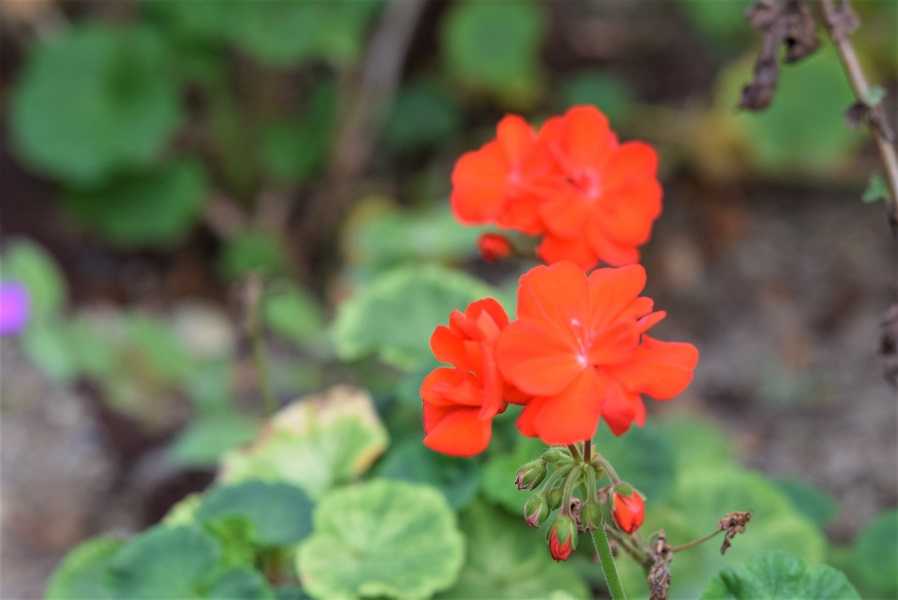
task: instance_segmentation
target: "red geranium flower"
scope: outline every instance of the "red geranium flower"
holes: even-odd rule
[[[656,176],[657,157],[652,147],[640,142],[619,143],[605,116],[593,106],[579,106],[571,109],[563,116],[549,119],[537,134],[519,116],[506,116],[498,125],[496,138],[478,150],[464,154],[456,164],[452,177],[453,189],[451,199],[454,212],[460,221],[469,224],[491,223],[544,237],[537,251],[548,264],[568,259],[587,270],[600,260],[612,265],[623,265],[638,262],[638,247],[649,239],[653,222],[661,213],[661,188]]]
[[[456,456],[472,456],[485,450],[491,437],[492,418],[505,409],[508,401],[522,402],[526,399],[503,381],[498,370],[495,354],[495,346],[501,332],[508,324],[508,317],[500,304],[490,297],[471,303],[464,312],[452,311],[448,326],[441,325],[436,328],[431,338],[431,347],[437,359],[454,366],[437,368],[424,379],[420,391],[423,402],[425,438],[424,444],[435,451]]]
[[[494,224],[532,234],[539,233],[544,229],[538,215],[538,204],[546,194],[551,192],[551,187],[544,191],[540,190],[539,184],[555,170],[555,164],[547,150],[537,145],[537,135],[521,117],[509,114],[498,123],[496,137],[477,150],[466,153],[459,158],[452,173],[451,205],[457,218],[465,224]]]
[[[518,293],[518,319],[504,330],[496,346],[499,368],[508,381],[532,398],[526,405],[518,420],[518,429],[525,435],[539,438],[548,445],[575,443],[592,437],[602,416],[614,434],[621,435],[634,422],[643,425],[646,412],[640,394],[647,394],[658,400],[670,399],[684,390],[690,382],[698,359],[698,350],[690,344],[658,341],[643,334],[666,316],[663,311],[652,312],[653,300],[639,296],[646,282],[645,270],[639,265],[595,270],[588,276],[572,262],[561,262],[550,266],[535,267],[521,277]]]
[[[567,183],[539,207],[539,214],[548,232],[538,250],[541,257],[548,263],[570,260],[585,268],[590,268],[599,260],[612,265],[626,265],[639,261],[638,247],[648,241],[654,220],[660,216],[662,191],[656,175],[658,161],[655,151],[647,144],[640,142],[619,143],[605,116],[593,106],[579,106],[571,109],[562,117],[555,117],[546,122],[540,133],[540,140],[555,160]]]

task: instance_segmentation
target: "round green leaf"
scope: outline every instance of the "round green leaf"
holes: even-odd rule
[[[228,240],[225,245],[220,260],[220,267],[224,276],[229,279],[238,279],[251,273],[255,273],[270,277],[285,272],[289,261],[281,244],[268,233],[255,231],[246,231]]]
[[[385,142],[393,149],[403,152],[411,152],[434,145],[444,143],[458,131],[461,125],[462,115],[458,106],[448,94],[436,84],[428,80],[418,80],[403,88],[394,103],[384,131]]]
[[[539,50],[544,34],[544,17],[541,7],[533,2],[525,0],[509,3],[468,0],[453,4],[443,23],[441,39],[441,51],[450,75],[464,86],[476,91],[488,92],[510,106],[524,107],[531,105],[537,98],[540,86]]]
[[[366,392],[346,386],[337,386],[324,393],[295,402],[282,410],[272,419],[262,436],[250,447],[228,453],[223,460],[221,478],[225,483],[254,479],[289,482],[299,486],[311,497],[317,498],[333,485],[350,481],[365,472],[387,447],[388,436],[373,407],[370,397]]]
[[[255,420],[235,414],[224,413],[219,415],[203,416],[194,418],[175,440],[170,450],[172,458],[181,465],[199,467],[215,465],[223,454],[252,440],[258,431],[259,425]]]
[[[663,502],[671,493],[674,487],[676,473],[675,448],[665,436],[656,428],[651,425],[642,428],[633,427],[623,436],[615,436],[603,425],[594,439],[594,446],[615,468],[619,476],[624,480],[631,483],[645,495],[648,502]]]
[[[732,447],[723,432],[717,427],[708,422],[703,421],[691,415],[668,417],[658,422],[658,430],[668,439],[675,450],[674,454],[677,465],[677,473],[683,473],[696,470],[697,468],[724,467],[735,465]]]
[[[898,510],[892,510],[878,516],[860,532],[852,550],[852,572],[857,574],[859,583],[863,589],[868,589],[885,597],[893,597],[898,595],[898,545]]]
[[[380,276],[340,306],[333,332],[338,357],[348,361],[359,359],[370,354],[377,354],[384,362],[405,370],[414,370],[417,364],[429,360],[430,352],[428,340],[437,324],[445,322],[452,310],[463,309],[472,301],[487,296],[495,296],[495,292],[483,283],[464,274],[435,266],[400,268]]]
[[[325,164],[329,154],[336,121],[336,86],[329,80],[315,88],[307,105],[302,108],[300,116],[273,120],[260,129],[259,156],[262,166],[274,181],[301,184],[317,174]]]
[[[549,555],[543,533],[527,527],[521,518],[515,519],[482,503],[472,504],[461,516],[462,528],[467,540],[466,560],[459,579],[451,589],[438,596],[442,599],[458,599],[483,598],[516,600],[521,599],[553,598],[559,595],[566,598],[590,598],[587,587],[571,565],[554,562]],[[588,543],[584,535],[580,543]]]
[[[457,527],[455,517],[444,497],[433,488],[394,481],[374,480],[330,492],[317,506],[314,517],[314,534],[301,545],[298,556],[298,567],[302,584],[313,597],[338,600],[374,596],[413,600],[427,598],[435,592],[446,588],[456,580],[463,561],[464,540]]]
[[[825,527],[836,515],[838,511],[838,507],[834,498],[825,492],[810,485],[794,479],[777,479],[773,481],[777,486],[792,502],[795,508],[804,516],[821,528]]]
[[[388,208],[354,226],[346,229],[343,237],[350,261],[357,265],[378,271],[404,264],[427,262],[461,260],[476,252],[476,241],[485,228],[460,226],[446,203],[421,211],[410,211]]]
[[[275,595],[265,578],[257,571],[245,567],[232,569],[224,573],[213,581],[206,596],[211,599],[270,600],[275,600]]]
[[[180,122],[181,113],[176,85],[171,72],[170,56],[163,42],[153,31],[132,26],[108,26],[92,24],[70,27],[41,41],[30,53],[12,98],[11,119],[14,146],[23,159],[38,170],[74,182],[98,182],[116,171],[147,165],[157,157]]]
[[[261,546],[283,546],[297,542],[307,536],[311,530],[311,514],[313,503],[300,488],[284,483],[272,483],[257,481],[249,481],[243,483],[216,488],[205,497],[196,514],[196,519],[203,523],[229,518],[244,518],[251,526],[251,535],[254,543]]]
[[[713,579],[702,596],[702,600],[775,600],[787,598],[823,600],[846,600],[859,599],[860,596],[843,573],[826,565],[818,565],[808,566],[800,559],[787,553],[779,551],[771,551],[757,556],[743,567],[726,569]]]
[[[760,170],[772,173],[791,173],[796,169],[819,173],[826,173],[845,159],[862,139],[863,133],[852,129],[846,123],[843,115],[845,108],[853,102],[853,95],[835,51],[831,48],[821,48],[815,54],[795,65],[786,65],[781,70],[780,79],[772,105],[762,112],[733,112],[743,87],[751,78],[751,60],[742,60],[731,67],[721,75],[717,109],[729,115],[740,132],[755,164]],[[808,102],[808,98],[814,98],[815,102]]]
[[[274,332],[298,344],[308,343],[313,337],[322,332],[324,325],[324,319],[321,308],[315,299],[306,290],[287,282],[279,285],[271,286],[266,290],[262,307],[262,313],[266,323]]]
[[[0,279],[16,281],[24,285],[28,292],[29,300],[29,321],[41,321],[53,317],[63,309],[67,293],[65,280],[54,258],[36,244],[26,239],[14,239],[9,241],[0,261]]]
[[[532,438],[519,438],[512,452],[491,454],[484,468],[481,488],[485,497],[517,516],[522,515],[524,503],[529,493],[518,490],[515,486],[515,475],[522,465],[539,457],[547,448],[539,440]]]
[[[100,188],[73,192],[67,199],[67,205],[85,225],[92,227],[112,243],[124,246],[164,245],[176,242],[188,232],[196,220],[207,195],[207,183],[204,171],[198,163],[191,161],[182,161],[169,163],[150,173],[117,178]]]
[[[376,473],[379,477],[422,484],[428,484],[440,490],[454,509],[462,508],[473,499],[479,486],[480,467],[478,461],[444,456],[430,450],[423,445],[420,439],[407,439],[390,449],[378,467]]]
[[[74,600],[78,599],[109,600],[116,598],[109,572],[109,566],[113,557],[123,544],[121,540],[100,537],[92,539],[81,544],[67,554],[50,578],[46,593],[46,600]]]
[[[350,65],[359,55],[363,43],[366,26],[381,3],[375,1],[353,2],[296,2],[292,0],[272,0],[262,1],[238,0],[229,6],[229,15],[225,17],[227,38],[259,61],[275,66],[288,66],[310,59],[323,59],[337,65]]]
[[[117,596],[123,598],[143,598],[156,600],[160,598],[185,598],[198,596],[205,580],[220,559],[220,549],[215,540],[198,528],[190,526],[163,526],[151,529],[134,538],[119,550],[112,561],[111,567]]]
[[[612,122],[617,123],[625,121],[630,115],[634,102],[633,95],[629,87],[621,80],[609,75],[603,70],[589,70],[577,73],[562,83],[560,91],[564,109],[570,106],[583,104],[594,105],[607,115]]]

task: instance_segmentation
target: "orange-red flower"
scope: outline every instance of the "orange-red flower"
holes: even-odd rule
[[[644,498],[637,492],[634,491],[627,495],[615,492],[613,496],[613,516],[619,528],[626,533],[631,534],[641,526],[644,521]]]
[[[569,259],[584,268],[590,268],[599,260],[612,265],[624,265],[637,262],[639,258],[638,247],[648,241],[654,220],[660,216],[662,191],[656,176],[658,160],[655,151],[647,144],[640,142],[619,143],[605,116],[593,106],[580,106],[570,109],[564,116],[552,118],[545,123],[540,133],[540,139],[555,160],[567,184],[540,205],[539,213],[547,232],[538,252],[548,264]]]
[[[537,134],[518,116],[506,116],[498,125],[496,138],[478,150],[464,154],[459,160],[453,173],[452,207],[461,222],[473,224],[493,223],[543,237],[537,253],[548,263],[570,260],[587,270],[599,261],[618,266],[638,262],[638,247],[648,241],[654,220],[660,216],[662,192],[657,176],[657,155],[650,146],[641,142],[619,143],[605,116],[593,106],[576,106],[562,116],[549,119]]]
[[[454,366],[437,368],[425,378],[420,389],[423,405],[425,437],[424,444],[435,451],[456,456],[472,456],[485,450],[491,438],[492,419],[505,409],[508,401],[523,402],[523,397],[503,381],[496,364],[495,347],[500,333],[508,324],[508,317],[500,304],[490,297],[471,303],[464,312],[452,311],[448,326],[441,325],[436,328],[431,338],[431,347],[437,359]]]
[[[451,204],[456,217],[462,222],[468,224],[496,223],[501,226],[533,234],[539,233],[544,229],[538,214],[538,205],[546,193],[540,190],[540,182],[554,172],[555,164],[546,149],[537,144],[537,135],[520,116],[508,115],[498,123],[496,137],[477,150],[463,154],[457,162],[452,174],[452,185]]]
[[[614,434],[621,435],[634,422],[644,425],[645,413],[641,393],[659,400],[671,399],[684,390],[690,382],[698,359],[698,350],[690,344],[658,341],[643,334],[665,317],[666,313],[653,310],[653,300],[639,295],[645,286],[646,276],[642,266],[597,269],[587,276],[575,263],[561,262],[553,265],[536,267],[521,277],[518,293],[517,320],[504,329],[496,347],[499,368],[506,379],[526,395],[531,396],[518,420],[518,429],[525,435],[539,438],[548,445],[575,443],[593,437],[600,418],[604,418]]]

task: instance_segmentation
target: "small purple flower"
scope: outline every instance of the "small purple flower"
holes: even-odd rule
[[[12,281],[0,282],[0,337],[19,333],[27,323],[30,310],[30,300],[27,290],[22,284]]]

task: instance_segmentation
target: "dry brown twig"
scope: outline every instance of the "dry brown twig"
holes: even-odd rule
[[[867,122],[876,143],[882,163],[893,206],[889,219],[894,235],[898,236],[898,154],[896,154],[894,134],[883,111],[880,99],[873,101],[871,94],[871,87],[867,81],[856,52],[850,40],[850,36],[861,24],[849,0],[840,0],[838,6],[834,0],[822,0],[821,4],[824,24],[837,50],[856,97],[857,101],[849,110],[849,115],[853,111],[857,120]]]

